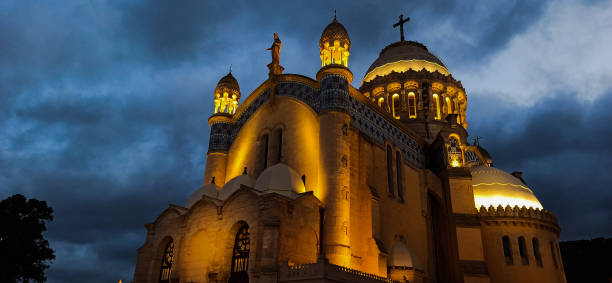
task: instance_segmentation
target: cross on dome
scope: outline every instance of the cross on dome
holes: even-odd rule
[[[405,41],[404,37],[404,33],[403,24],[409,21],[411,19],[408,17],[405,19],[404,20],[403,15],[402,13],[399,17],[399,21],[392,26],[395,28],[398,26],[400,27],[401,40],[402,42]]]

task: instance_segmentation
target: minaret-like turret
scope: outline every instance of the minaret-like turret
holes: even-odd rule
[[[214,114],[221,113],[234,114],[237,108],[240,97],[240,89],[237,80],[233,76],[230,69],[230,71],[227,75],[220,79],[214,91],[215,95],[215,100],[214,98],[215,105]]]
[[[343,25],[338,22],[335,15],[333,21],[325,28],[319,41],[320,55],[323,67],[334,64],[341,65],[348,68],[348,60],[350,53],[350,49],[351,43],[347,32]]]
[[[204,184],[208,184],[213,182],[221,188],[225,182],[227,158],[230,142],[229,130],[231,118],[237,110],[239,101],[241,95],[239,85],[237,81],[233,76],[231,70],[227,75],[220,79],[214,91],[214,114],[210,117],[208,121],[211,128],[204,180]]]
[[[351,252],[350,241],[350,159],[350,142],[354,132],[350,131],[349,98],[349,90],[353,75],[347,67],[350,47],[350,40],[344,27],[335,19],[326,27],[322,34],[319,44],[321,51],[322,68],[318,72],[316,78],[320,82],[321,104],[319,145],[321,149],[321,165],[319,179],[322,200],[325,204],[325,214],[322,238],[322,254],[333,264],[350,267]]]

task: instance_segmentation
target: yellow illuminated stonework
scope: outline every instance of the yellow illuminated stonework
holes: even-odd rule
[[[323,31],[319,44],[321,64],[321,68],[330,65],[340,65],[348,68],[348,61],[350,54],[351,43],[347,32],[343,25],[339,23],[335,17],[333,20]]]
[[[324,43],[324,47],[320,50],[321,64],[322,67],[333,64],[336,64],[348,67],[348,60],[350,53],[348,44],[340,45],[340,41],[336,40],[330,46],[329,42]]]
[[[420,70],[424,69],[430,72],[434,72],[436,71],[444,75],[449,75],[450,73],[447,68],[438,64],[431,62],[423,60],[399,60],[399,61],[388,63],[384,65],[380,66],[376,68],[371,71],[364,77],[363,82],[368,82],[377,77],[378,76],[384,76],[389,74],[392,72],[404,72],[410,70],[420,71]]]
[[[215,104],[215,108],[214,113],[223,113],[234,114],[237,108],[238,103],[236,95],[228,96],[230,95],[226,92],[222,94],[219,94],[221,93],[216,94],[214,102]]]
[[[458,282],[499,283],[530,282],[565,283],[561,259],[552,264],[560,229],[554,215],[544,209],[531,189],[525,185],[521,172],[507,173],[494,167],[491,156],[466,130],[467,93],[460,81],[453,78],[440,60],[421,43],[403,40],[387,45],[370,67],[361,87],[352,87],[353,71],[348,68],[351,44],[346,28],[335,19],[324,29],[319,41],[321,68],[312,75],[283,74],[280,68],[280,38],[275,36],[268,76],[242,102],[238,81],[230,72],[219,80],[213,92],[204,90],[215,104],[204,106],[212,114],[208,119],[210,130],[203,181],[184,202],[170,205],[145,225],[147,235],[140,249],[132,283],[185,282],[234,282],[267,283],[317,282],[324,283]],[[530,243],[553,246],[553,254],[542,248],[543,265],[521,263],[517,245],[520,236]],[[512,244],[510,255],[505,257],[503,242]],[[398,26],[409,22],[402,14]],[[164,194],[151,193],[151,197],[163,198]],[[319,66],[316,54],[311,63]],[[253,66],[264,72],[266,66]]]

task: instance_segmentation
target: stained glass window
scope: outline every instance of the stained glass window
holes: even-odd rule
[[[163,254],[161,264],[160,277],[159,282],[162,283],[166,283],[170,282],[170,275],[172,268],[174,257],[174,244],[172,240],[169,240],[171,241],[167,244]]]

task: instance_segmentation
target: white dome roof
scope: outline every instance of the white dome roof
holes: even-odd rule
[[[544,209],[531,190],[519,179],[497,168],[485,166],[475,166],[470,168],[474,193],[474,197],[476,208],[480,208],[481,206],[490,207],[490,206],[497,207],[500,205],[503,207],[509,206],[514,207],[514,206],[538,209]]]
[[[227,182],[219,192],[218,198],[222,200],[225,200],[236,191],[240,189],[241,185],[244,185],[252,188],[254,184],[254,181],[252,177],[251,177],[247,174],[243,174],[233,178],[233,179]]]
[[[186,208],[190,208],[197,202],[205,195],[206,195],[213,198],[217,198],[218,196],[218,188],[215,184],[211,183],[203,186],[194,192],[189,198],[186,203]]]
[[[414,267],[412,256],[409,249],[408,249],[404,243],[400,242],[397,242],[393,245],[392,249],[390,261],[390,265],[393,266],[410,267]]]
[[[255,189],[263,193],[269,193],[273,192],[282,195],[293,198],[299,194],[305,192],[305,187],[300,175],[290,167],[283,163],[279,163],[268,168],[261,173],[255,185]]]

